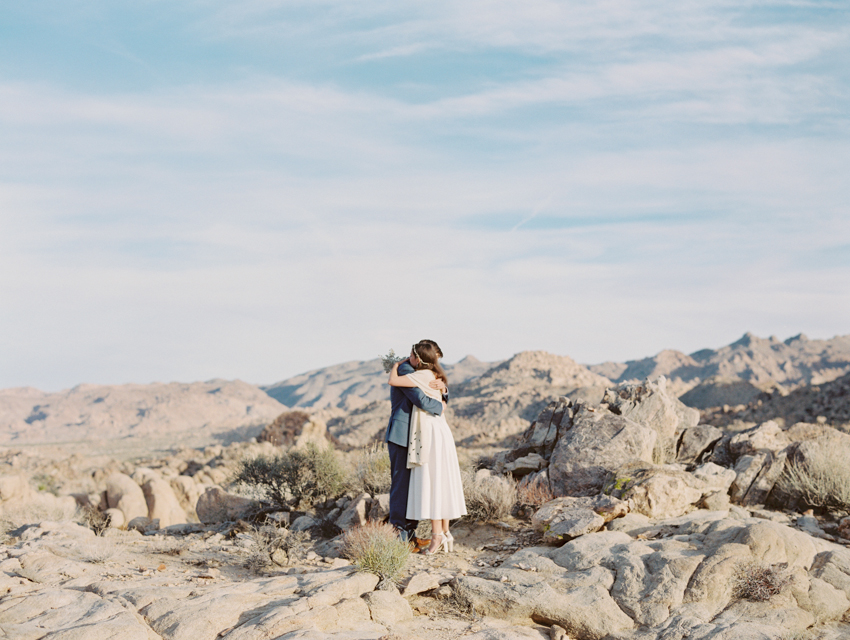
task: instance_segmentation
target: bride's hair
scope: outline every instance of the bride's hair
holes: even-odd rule
[[[439,357],[443,356],[438,346],[433,341],[427,340],[423,340],[413,346],[413,350],[419,361],[419,365],[413,368],[418,370],[423,369],[428,369],[432,371],[438,379],[442,379],[444,383],[448,384],[447,376],[439,363]]]

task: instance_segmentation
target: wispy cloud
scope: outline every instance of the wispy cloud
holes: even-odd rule
[[[18,337],[4,347],[0,386],[31,384],[53,388],[75,383],[224,376],[267,382],[325,364],[374,354],[413,335],[439,335],[447,353],[496,359],[526,348],[544,348],[587,361],[641,357],[666,347],[687,349],[723,344],[742,332],[846,334],[850,265],[838,256],[850,240],[845,169],[850,163],[846,74],[840,64],[850,45],[847,23],[842,3],[697,0],[589,3],[576,1],[367,3],[254,0],[234,4],[210,0],[178,8],[160,2],[163,25],[126,21],[125,9],[103,10],[111,41],[81,27],[80,41],[107,44],[128,67],[69,65],[74,81],[53,79],[48,62],[18,67],[9,60],[58,60],[65,50],[4,57],[0,75],[0,333]],[[121,84],[116,74],[144,69],[144,82]],[[57,4],[53,26],[78,24]]]

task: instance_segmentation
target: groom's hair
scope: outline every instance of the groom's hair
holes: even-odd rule
[[[427,343],[434,347],[436,354],[437,358],[442,358],[443,354],[438,344],[432,340],[424,339],[420,341],[420,344]]]
[[[419,366],[415,367],[417,369],[427,369],[432,370],[436,377],[441,379],[447,384],[447,377],[438,360],[442,353],[437,345],[433,341],[427,340],[423,340],[414,345],[412,349],[420,362]]]

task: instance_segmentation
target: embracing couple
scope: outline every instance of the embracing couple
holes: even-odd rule
[[[467,513],[458,461],[453,437],[444,415],[448,399],[447,376],[438,361],[443,355],[436,342],[423,339],[412,347],[409,358],[395,364],[391,370],[388,383],[391,387],[391,414],[386,437],[391,462],[390,521],[404,540],[413,541],[419,520],[431,520],[432,534],[430,545],[423,553],[432,554],[442,550],[452,551],[453,539],[449,530],[449,521]]]

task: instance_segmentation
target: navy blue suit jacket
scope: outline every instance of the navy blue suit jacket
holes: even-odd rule
[[[438,400],[431,398],[418,388],[396,387],[391,387],[391,414],[385,437],[386,442],[391,442],[403,447],[408,447],[409,429],[411,414],[414,405],[435,415],[441,415],[443,408],[442,403]],[[398,375],[407,375],[415,371],[408,361],[404,361],[399,366]]]

